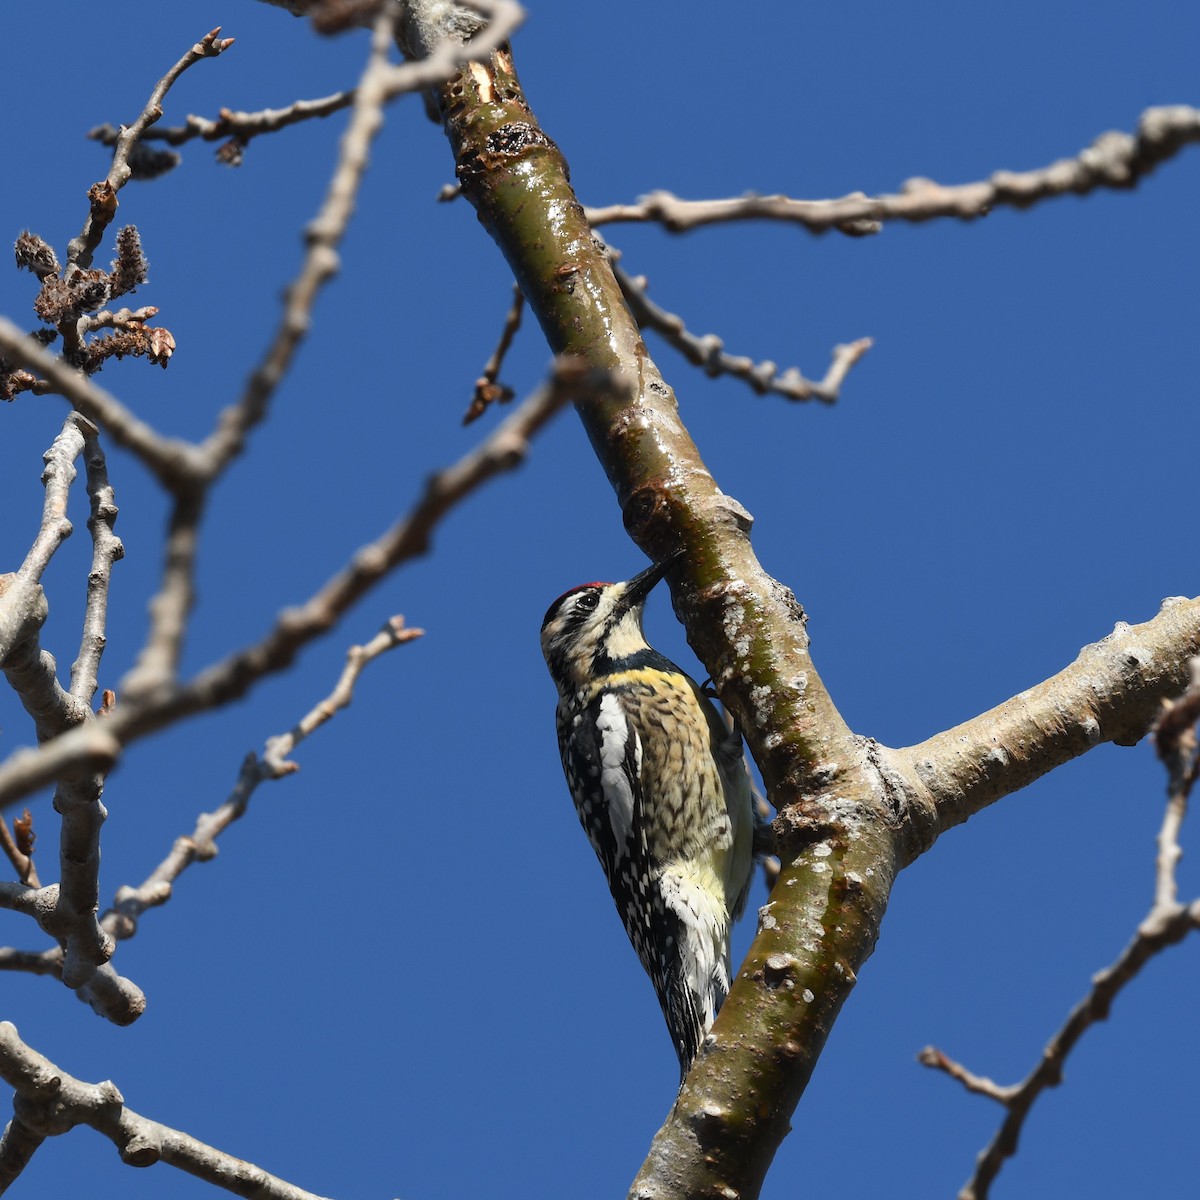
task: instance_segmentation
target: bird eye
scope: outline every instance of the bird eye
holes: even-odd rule
[[[594,610],[598,605],[600,596],[598,592],[584,592],[578,599],[576,607],[581,610],[586,611]]]

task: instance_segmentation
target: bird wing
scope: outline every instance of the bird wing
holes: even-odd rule
[[[603,868],[630,941],[650,977],[685,1072],[729,987],[729,970],[724,945],[729,921],[713,904],[715,881],[699,879],[693,867],[681,862],[656,863],[647,845],[642,780],[642,745],[636,724],[617,693],[609,692],[597,697],[582,718],[569,726],[560,726],[560,747],[571,790],[578,798],[578,815]]]
[[[559,721],[559,742],[564,768],[580,820],[616,896],[616,882],[628,873],[632,864],[644,867],[646,854],[642,806],[640,738],[615,694],[604,693],[594,699],[586,710],[568,722]]]

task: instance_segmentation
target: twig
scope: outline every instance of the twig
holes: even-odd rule
[[[959,1193],[959,1200],[985,1200],[1005,1160],[1015,1154],[1022,1128],[1030,1110],[1042,1092],[1061,1083],[1065,1061],[1088,1027],[1107,1018],[1113,1001],[1149,960],[1200,926],[1200,899],[1185,907],[1177,902],[1175,869],[1181,855],[1177,836],[1198,771],[1197,743],[1193,724],[1200,718],[1200,659],[1191,659],[1192,684],[1180,699],[1165,704],[1155,732],[1157,749],[1169,771],[1168,801],[1159,837],[1154,902],[1134,937],[1114,963],[1094,976],[1089,993],[1074,1007],[1062,1027],[1054,1034],[1032,1072],[1019,1084],[1004,1086],[975,1075],[931,1046],[922,1051],[917,1060],[960,1081],[968,1090],[994,1098],[1008,1110],[996,1135],[978,1157],[973,1176]]]
[[[1200,141],[1200,110],[1182,105],[1145,109],[1134,135],[1113,131],[1102,134],[1075,158],[1063,159],[1041,168],[1024,172],[996,171],[988,180],[946,187],[923,177],[907,180],[900,193],[869,197],[859,191],[838,199],[800,200],[778,195],[695,201],[681,199],[666,191],[655,191],[635,203],[585,208],[591,226],[624,222],[656,222],[676,234],[709,224],[765,219],[800,224],[816,234],[833,229],[855,236],[879,232],[884,221],[899,220],[919,222],[941,217],[978,218],[1001,206],[1022,208],[1069,193],[1082,195],[1099,188],[1129,189],[1188,144]]]
[[[351,119],[341,141],[337,160],[322,208],[307,228],[307,250],[299,274],[287,290],[283,312],[275,337],[247,384],[240,401],[221,412],[216,427],[199,449],[205,485],[216,479],[243,449],[249,432],[265,418],[272,397],[309,328],[317,294],[339,268],[337,249],[352,215],[367,164],[369,147],[382,126],[382,109],[387,97],[388,56],[393,45],[397,10],[390,4],[380,9],[375,25],[367,64],[356,90]],[[162,583],[152,602],[150,629],[134,668],[124,683],[124,703],[131,703],[175,683],[186,630],[195,597],[194,570],[198,528],[204,507],[203,488],[179,495],[170,522]]]
[[[108,478],[106,460],[95,429],[89,422],[85,430],[83,451],[91,509],[88,524],[93,543],[93,558],[87,586],[87,601],[79,654],[72,667],[70,693],[89,705],[98,686],[98,672],[106,641],[107,610],[112,564],[125,556],[123,544],[113,531],[118,512],[113,489]]]
[[[382,126],[382,109],[387,97],[385,79],[390,68],[387,59],[393,43],[397,12],[393,5],[381,7],[374,28],[368,61],[355,92],[350,121],[342,137],[336,165],[321,209],[306,230],[307,249],[300,271],[285,293],[284,311],[271,344],[249,380],[240,401],[221,412],[215,429],[202,446],[210,477],[214,477],[243,449],[248,432],[265,418],[271,398],[310,327],[312,309],[319,291],[337,271],[341,262],[336,251],[353,212],[358,191],[367,166],[369,147]]]
[[[964,1088],[970,1092],[988,1097],[1006,1106],[1010,1104],[1020,1089],[1019,1085],[999,1085],[989,1078],[975,1074],[933,1046],[927,1046],[918,1053],[917,1061],[928,1067],[942,1071],[962,1084]]]
[[[191,114],[187,116],[183,125],[147,130],[142,136],[142,141],[160,141],[172,146],[180,146],[198,138],[209,142],[228,137],[229,143],[217,150],[218,160],[228,165],[240,165],[243,151],[252,139],[310,119],[327,117],[353,104],[356,91],[350,89],[317,99],[296,101],[284,108],[245,112],[221,107],[216,120]],[[89,130],[88,137],[108,146],[115,145],[121,131],[108,123]]]
[[[648,298],[645,279],[632,277],[614,262],[613,266],[617,281],[639,327],[653,329],[694,365],[701,366],[710,377],[731,375],[744,381],[759,395],[773,393],[794,401],[816,399],[828,404],[836,402],[842,384],[849,371],[873,344],[872,339],[865,338],[835,347],[830,365],[822,381],[809,381],[793,366],[780,373],[776,364],[770,361],[758,363],[747,357],[730,355],[724,352],[722,340],[714,334],[696,335],[688,331],[682,318],[661,308]]]
[[[520,324],[524,305],[524,295],[519,285],[514,284],[513,297],[498,343],[475,384],[472,400],[463,419],[464,426],[478,419],[494,401],[504,403],[512,399],[514,394],[511,388],[497,383],[499,373]]]
[[[219,55],[234,43],[232,38],[219,39],[220,27],[216,27],[198,42],[159,80],[140,115],[130,126],[122,127],[115,144],[113,159],[106,179],[97,183],[89,190],[90,212],[80,235],[68,244],[68,275],[72,268],[85,269],[91,265],[92,257],[118,206],[117,194],[131,176],[128,161],[130,151],[147,127],[159,120],[162,114],[162,102],[167,92],[182,73],[201,59]]]
[[[0,1074],[16,1091],[13,1117],[0,1140],[0,1191],[18,1177],[42,1139],[68,1132],[78,1125],[88,1125],[113,1141],[124,1163],[142,1168],[162,1161],[240,1196],[253,1196],[263,1200],[322,1200],[313,1194],[274,1176],[255,1165],[225,1153],[186,1134],[143,1117],[125,1107],[124,1098],[111,1081],[91,1085],[73,1077],[23,1042],[11,1022],[0,1023]]]
[[[349,647],[346,665],[332,692],[304,716],[290,732],[268,738],[262,756],[250,753],[243,762],[237,780],[227,800],[214,812],[201,814],[191,835],[177,838],[169,855],[138,888],[124,886],[117,892],[113,905],[100,919],[101,927],[116,939],[125,940],[136,933],[140,916],[149,908],[159,906],[170,898],[175,881],[192,862],[211,860],[217,853],[216,838],[234,821],[244,815],[252,793],[262,781],[281,778],[299,769],[288,757],[297,745],[351,702],[356,681],[366,666],[387,651],[422,636],[423,630],[405,628],[402,616],[392,617],[368,644]]]

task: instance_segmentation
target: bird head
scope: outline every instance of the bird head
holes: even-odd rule
[[[548,609],[541,626],[541,646],[552,676],[561,692],[569,692],[599,675],[607,674],[618,664],[648,647],[642,628],[642,616],[645,600],[679,556],[673,555],[623,582],[592,582],[576,586],[563,594]]]

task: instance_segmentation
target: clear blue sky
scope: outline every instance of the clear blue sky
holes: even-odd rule
[[[352,1200],[622,1196],[673,1097],[676,1064],[649,986],[629,949],[561,779],[537,628],[548,601],[580,579],[624,577],[644,565],[572,414],[542,435],[526,468],[474,498],[438,531],[434,554],[393,576],[294,668],[233,709],[138,745],[108,783],[101,897],[143,877],[230,788],[244,752],[292,724],[334,681],[345,649],[397,611],[429,633],[370,668],[352,709],[299,750],[300,774],[262,790],[213,863],[194,867],[116,960],[149,994],[145,1018],[125,1031],[107,1026],[52,980],[6,976],[0,1015],[69,1072],[117,1082],[130,1106],[320,1193]],[[797,407],[703,375],[651,343],[717,482],[754,512],[758,555],[809,609],[815,661],[855,730],[901,746],[968,718],[1053,673],[1119,621],[1147,620],[1165,595],[1194,593],[1198,151],[1191,150],[1138,188],[851,240],[762,224],[681,236],[621,226],[608,233],[659,302],[734,351],[821,373],[834,342],[876,338],[836,408]],[[627,200],[659,187],[693,198],[777,191],[807,197],[894,190],[911,175],[958,183],[1075,154],[1102,130],[1131,128],[1148,104],[1195,103],[1200,9],[1159,0],[1006,4],[660,5],[534,4],[514,46],[524,85],[587,203]],[[928,1042],[1005,1083],[1024,1075],[1093,974],[1115,957],[1148,907],[1163,776],[1148,745],[1102,749],[956,829],[898,881],[877,951],[837,1025],[763,1195],[953,1197],[1001,1112],[913,1061]],[[433,203],[453,169],[443,137],[412,97],[390,110],[336,279],[270,421],[218,491],[208,516],[189,671],[253,639],[411,503],[425,476],[483,436],[458,421],[502,322],[511,279],[467,205]],[[133,120],[160,73],[214,24],[238,40],[227,56],[195,66],[168,97],[166,119],[284,104],[353,84],[367,47],[361,34],[326,43],[284,13],[247,0],[159,5],[153,14],[66,0],[5,12],[3,239],[29,226],[63,250],[107,161],[82,134],[95,123]],[[100,381],[160,429],[198,438],[236,395],[267,339],[327,178],[343,115],[253,143],[239,171],[215,166],[209,145],[186,147],[181,169],[122,192],[120,219],[140,227],[152,271],[136,302],[156,304],[179,345],[169,370],[114,361]],[[995,1197],[1188,1195],[1200,1166],[1195,1129],[1197,947],[1190,942],[1154,962],[1070,1060],[1064,1087],[1042,1100]],[[110,455],[127,557],[116,569],[103,686],[115,686],[132,661],[156,579],[164,507],[137,463]],[[126,1169],[109,1143],[83,1129],[43,1149],[11,1195],[186,1198],[218,1194],[169,1168]],[[1,570],[25,555],[40,509],[39,463],[66,411],[58,398],[24,396],[3,411]],[[52,567],[47,645],[68,665],[77,643],[88,551],[79,489],[75,537]],[[549,354],[530,322],[504,375],[523,394],[540,381]],[[647,627],[659,647],[696,669],[664,595],[651,602]],[[32,276],[0,272],[0,312],[32,326]],[[24,713],[1,696],[2,751],[31,741]],[[54,817],[44,796],[34,805],[45,875],[53,877]],[[40,947],[28,920],[7,916],[0,942]],[[1185,896],[1200,890],[1195,851],[1180,871]]]

